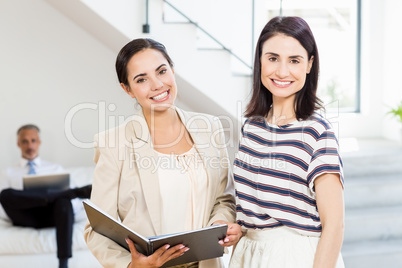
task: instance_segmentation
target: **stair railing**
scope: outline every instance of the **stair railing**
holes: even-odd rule
[[[194,25],[195,27],[201,31],[217,44],[224,50],[228,52],[229,54],[235,58],[249,69],[252,70],[253,68],[245,61],[236,54],[230,49],[226,47],[223,43],[213,36],[203,28],[202,27],[198,25],[198,23],[194,21],[177,8],[167,0],[163,0],[163,2],[169,6],[184,18],[190,23]],[[164,13],[163,15],[163,20],[165,23]]]

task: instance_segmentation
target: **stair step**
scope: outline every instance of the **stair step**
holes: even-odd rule
[[[345,223],[344,242],[356,242],[360,240],[375,240],[398,239],[402,239],[402,206],[395,206],[391,207],[383,207],[359,209],[346,209]]]
[[[402,205],[402,173],[400,174],[392,174],[373,176],[367,176],[352,178],[345,177],[345,188],[344,192],[346,208],[357,208],[370,207],[391,206]]]
[[[362,241],[354,243],[344,243],[342,249],[342,255],[345,263],[345,267],[352,268],[378,268],[382,267],[391,268],[402,268],[402,239],[397,240],[389,240],[383,241],[379,240],[375,241]]]
[[[397,148],[393,150],[382,151],[378,151],[378,154],[366,153],[365,155],[353,156],[351,155],[343,158],[345,178],[352,177],[371,176],[375,175],[396,174],[402,174],[402,149]]]

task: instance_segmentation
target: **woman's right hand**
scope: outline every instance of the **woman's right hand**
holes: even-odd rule
[[[128,266],[128,268],[139,268],[137,267],[146,268],[156,268],[161,266],[168,261],[178,257],[184,254],[184,253],[190,249],[181,244],[177,245],[171,248],[170,245],[165,245],[156,250],[152,255],[146,256],[138,252],[136,249],[133,241],[127,238],[126,241],[129,246],[132,258],[131,262]]]

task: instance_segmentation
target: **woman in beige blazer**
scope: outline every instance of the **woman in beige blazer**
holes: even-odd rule
[[[165,199],[175,189],[175,194],[180,195],[182,185],[169,185],[173,188],[168,192],[160,184],[169,177],[160,171],[161,167],[158,156],[162,154],[166,155],[179,156],[193,150],[199,159],[202,167],[199,171],[205,179],[203,191],[198,191],[195,201],[197,208],[191,211],[200,214],[192,217],[199,220],[192,225],[202,227],[217,223],[228,223],[228,232],[226,238],[218,243],[224,246],[231,246],[238,242],[241,235],[240,227],[233,223],[235,219],[234,186],[222,127],[218,118],[205,114],[185,112],[174,106],[177,90],[172,62],[163,45],[151,39],[137,39],[128,43],[120,52],[116,61],[116,71],[122,87],[131,97],[136,99],[141,107],[139,111],[117,128],[98,134],[95,138],[95,160],[96,166],[94,174],[91,201],[113,217],[121,220],[123,224],[145,236],[163,235],[165,230],[169,230],[168,222],[182,225],[186,219],[175,216],[166,221],[166,201],[173,205],[173,209],[188,205],[181,203],[175,204]],[[90,250],[104,267],[160,267],[166,262],[183,254],[189,249],[183,245],[159,248],[153,255],[147,257],[137,252],[132,241],[128,239],[131,253],[111,240],[95,232],[87,222],[84,236]],[[211,268],[223,266],[219,258],[194,263],[191,267]]]

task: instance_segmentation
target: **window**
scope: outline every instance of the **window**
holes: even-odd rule
[[[308,22],[315,36],[319,51],[320,61],[320,72],[318,94],[322,100],[328,112],[360,112],[360,20],[361,0],[307,0],[303,1],[297,0],[219,0],[194,1],[182,0],[168,0],[172,3],[203,28],[242,59],[246,64],[242,63],[238,60],[232,60],[232,72],[250,76],[250,69],[244,66],[252,66],[255,46],[261,30],[269,19],[281,14],[285,16],[300,16]],[[197,35],[199,48],[212,49],[221,47],[219,44],[200,31]],[[188,20],[166,5],[164,17],[166,22],[179,22]],[[226,12],[229,6],[237,12]]]
[[[312,30],[316,40],[319,52],[320,60],[320,73],[318,94],[323,101],[327,111],[346,112],[358,112],[360,109],[360,44],[359,40],[360,32],[360,0],[312,0],[308,1],[290,0],[266,0],[269,18],[279,15],[281,11],[279,2],[282,2],[282,15],[287,16],[299,16],[305,19],[309,24]]]

